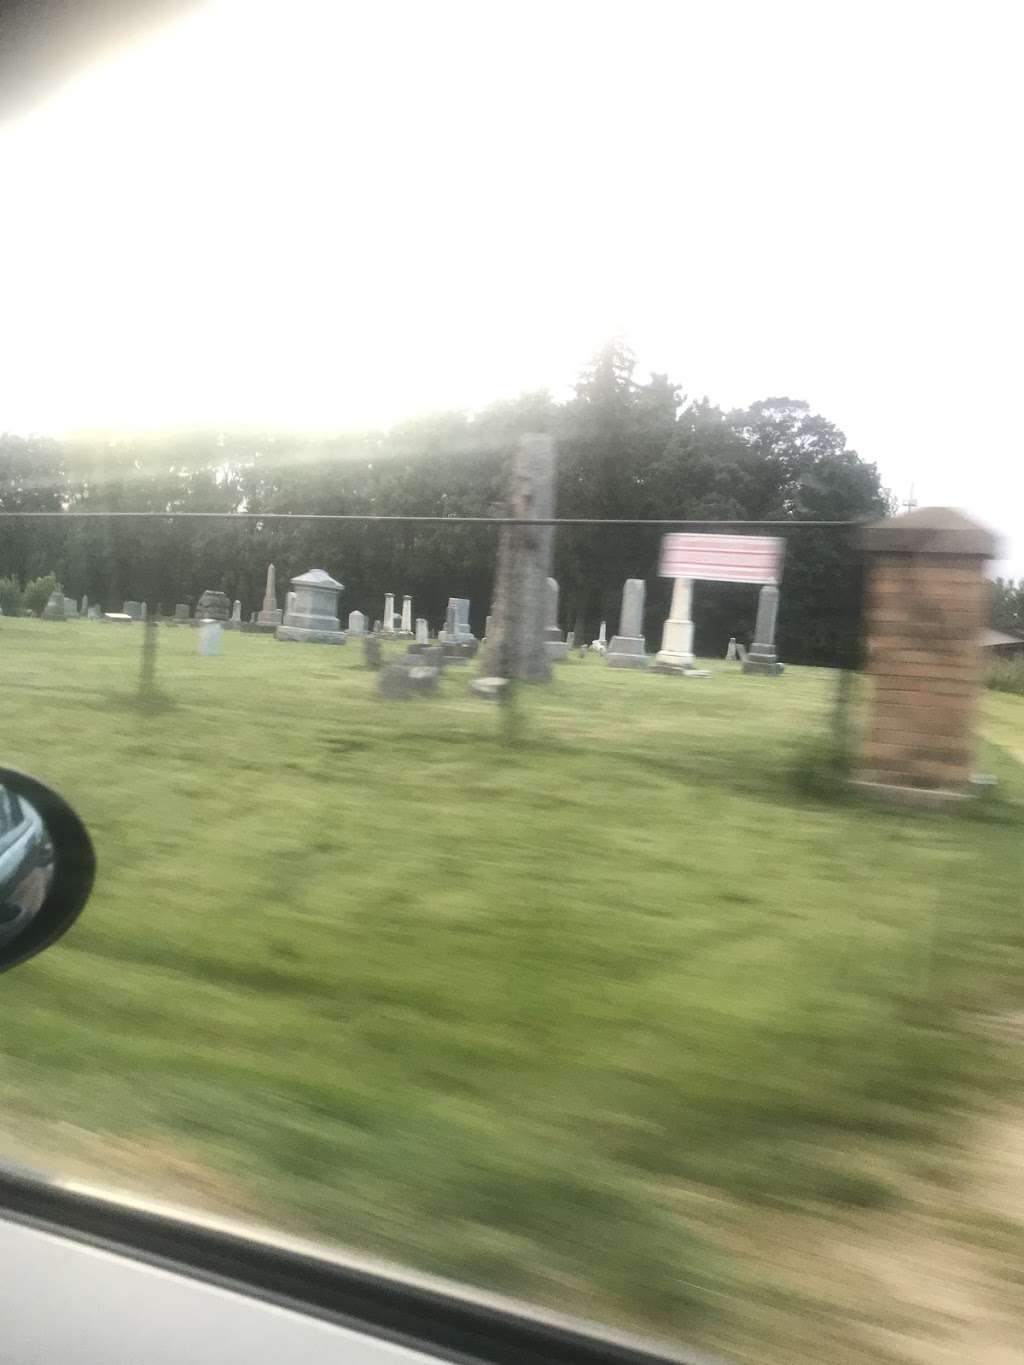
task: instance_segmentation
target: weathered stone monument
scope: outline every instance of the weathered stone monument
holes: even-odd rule
[[[400,663],[390,663],[378,671],[377,688],[377,695],[383,699],[407,699],[411,696],[413,691],[409,677],[410,669]]]
[[[174,614],[174,619],[178,621],[188,621],[191,616],[191,611],[189,605],[185,603],[179,603],[175,605]]]
[[[674,577],[671,603],[668,617],[663,626],[662,645],[656,657],[656,663],[660,671],[685,672],[692,671],[695,660],[693,649],[694,626],[691,615],[693,579],[685,577]]]
[[[79,609],[82,616],[86,617],[89,610],[89,600],[88,595],[83,595]]]
[[[142,608],[142,603],[136,600],[128,600],[123,602],[121,614],[127,616],[133,620],[139,620],[143,619]]]
[[[365,634],[363,638],[364,660],[365,666],[375,671],[381,667],[381,659],[382,649],[379,634]]]
[[[564,640],[558,622],[559,596],[559,583],[552,577],[547,577],[546,582],[546,622],[544,631],[545,649],[549,659],[553,661],[565,660],[568,653],[568,647]]]
[[[415,625],[415,640],[417,644],[426,645],[429,643],[429,632],[428,623],[425,618],[417,618]]]
[[[345,644],[345,636],[337,616],[337,597],[344,587],[322,569],[313,569],[291,580],[291,587],[294,594],[289,611],[285,615],[282,625],[276,629],[275,638],[281,641],[293,641],[332,644]]]
[[[363,636],[365,633],[365,616],[360,610],[354,610],[349,614],[348,623],[348,634],[354,636]]]
[[[642,669],[648,666],[645,640],[643,634],[643,621],[646,586],[644,579],[627,579],[624,586],[618,634],[612,638],[606,653],[606,662],[613,667]]]
[[[607,649],[606,621],[601,621],[598,636],[591,644],[590,648],[595,652],[604,654]]]
[[[97,621],[101,619],[102,611],[100,604],[93,604],[88,607],[87,619],[93,621]]]
[[[391,636],[395,633],[394,622],[394,594],[389,592],[385,594],[385,603],[382,624],[383,633],[387,636]]]
[[[275,628],[283,622],[283,612],[277,607],[276,590],[276,571],[274,563],[270,563],[268,567],[262,608],[256,618],[255,624],[266,629]]]
[[[730,637],[727,647],[725,658],[725,662],[737,662],[739,658],[737,642],[736,637]]]
[[[925,508],[863,528],[858,539],[866,558],[864,623],[865,669],[871,688],[870,711],[857,758],[856,777],[865,789],[897,799],[936,804],[969,794],[975,743],[974,723],[982,682],[981,636],[989,606],[985,562],[997,553],[996,539],[988,530],[951,508]]]
[[[241,601],[236,598],[233,604],[231,616],[228,625],[233,629],[239,629],[242,623],[241,614]]]
[[[780,594],[778,587],[770,584],[760,588],[754,640],[741,667],[744,674],[767,676],[776,676],[782,673],[784,667],[778,662],[775,650],[775,638]]]
[[[491,636],[492,630],[492,614],[487,614],[485,621],[485,626],[483,638],[485,642]]]
[[[401,638],[413,639],[412,613],[412,598],[408,595],[403,597],[403,602],[401,616],[400,634]]]
[[[57,589],[50,596],[42,612],[42,619],[53,620],[66,620],[65,599],[61,590]]]
[[[554,527],[529,523],[548,521],[554,516],[554,445],[550,436],[542,434],[522,435],[512,465],[509,493],[505,509],[508,516],[520,520],[520,524],[502,526],[499,531],[491,622],[482,656],[481,675],[546,682],[551,676],[551,663],[545,640],[547,581],[551,568]]]
[[[76,600],[73,598],[65,596],[64,603],[65,619],[78,619],[78,608]]]
[[[231,602],[226,593],[218,590],[205,590],[200,597],[195,608],[195,620],[210,620],[227,621],[231,613]],[[141,604],[137,604],[140,610],[141,618]]]
[[[217,620],[202,620],[199,625],[197,633],[198,637],[198,653],[202,656],[214,656],[220,654],[223,623]]]

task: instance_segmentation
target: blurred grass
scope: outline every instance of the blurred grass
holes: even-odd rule
[[[499,709],[468,696],[469,671],[450,670],[436,699],[379,703],[358,644],[330,650],[226,633],[221,658],[198,658],[193,630],[160,628],[155,707],[137,700],[141,628],[0,620],[5,761],[50,781],[76,805],[93,831],[101,867],[93,902],[66,941],[0,981],[0,1080],[5,1126],[43,1154],[79,1146],[100,1175],[136,1177],[129,1151],[156,1153],[142,1177],[158,1190],[195,1166],[198,1197],[247,1207],[268,1221],[557,1305],[689,1336],[755,1291],[750,1266],[716,1248],[714,1196],[743,1200],[750,1208],[877,1207],[899,1198],[898,1156],[941,1142],[966,1112],[1012,1085],[1004,1048],[971,1021],[1020,1002],[1024,701],[987,696],[992,743],[982,765],[1002,779],[996,819],[879,809],[850,798],[829,773],[835,674],[791,668],[781,680],[748,679],[723,664],[704,682],[609,670],[597,658],[561,664],[550,687],[522,690],[515,747],[502,743]],[[710,1196],[680,1208],[681,1188]]]

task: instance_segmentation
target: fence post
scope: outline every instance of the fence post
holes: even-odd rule
[[[968,794],[974,748],[974,720],[982,681],[981,640],[988,605],[984,566],[997,550],[994,535],[952,508],[925,508],[862,528],[859,542],[865,554],[864,655],[871,690],[870,710],[855,764],[855,784],[879,794],[920,803],[939,804]]]

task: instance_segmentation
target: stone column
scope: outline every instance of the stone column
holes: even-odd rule
[[[619,633],[612,639],[605,658],[610,666],[640,669],[648,667],[645,640],[643,636],[643,622],[645,595],[645,581],[641,579],[627,579],[624,586],[619,627]]]
[[[268,567],[263,605],[256,619],[258,624],[275,627],[282,623],[283,615],[277,606],[276,591],[276,568],[272,562]]]
[[[515,524],[499,530],[491,625],[481,663],[482,675],[544,682],[550,678],[551,664],[545,646],[545,598],[553,545],[553,527]],[[512,518],[545,519],[554,516],[554,443],[549,435],[531,434],[522,436],[511,465],[509,493],[503,512]]]
[[[766,585],[760,590],[754,640],[743,664],[743,673],[767,676],[776,676],[782,672],[782,666],[778,663],[775,648],[775,636],[780,594],[777,586]]]
[[[401,632],[403,636],[411,636],[413,628],[412,623],[412,598],[404,595],[401,616]]]
[[[233,603],[232,613],[230,621],[232,628],[237,629],[241,626],[241,600],[235,599]]]
[[[992,533],[951,508],[926,508],[864,528],[859,537],[866,559],[863,635],[871,695],[870,712],[856,760],[857,784],[890,797],[933,803],[947,801],[969,793],[975,741],[974,722],[983,676],[980,642],[989,604],[984,564],[998,549]]]
[[[546,622],[544,631],[545,649],[548,656],[552,661],[564,660],[568,654],[568,648],[564,641],[558,622],[559,604],[559,584],[552,576],[546,579]]]
[[[385,593],[385,604],[383,618],[383,629],[384,633],[389,635],[394,633],[394,593]]]
[[[656,657],[658,667],[667,671],[689,671],[693,669],[694,657],[692,648],[694,627],[691,615],[693,579],[680,577],[673,579],[673,590],[669,613],[663,628],[662,646]]]

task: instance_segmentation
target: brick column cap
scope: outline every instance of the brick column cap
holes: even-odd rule
[[[962,555],[966,557],[994,558],[999,551],[999,543],[995,534],[956,509],[945,507],[919,508],[903,515],[866,525],[856,535],[861,550],[878,553],[905,553],[919,555]]]

